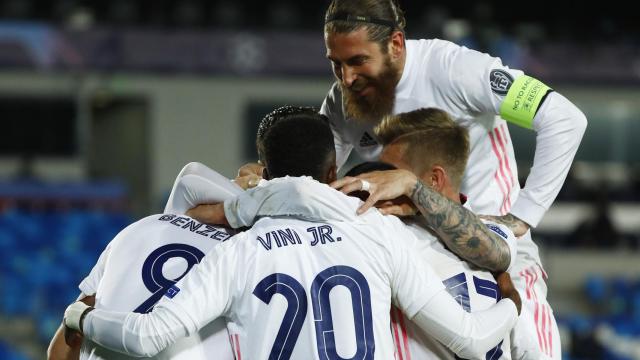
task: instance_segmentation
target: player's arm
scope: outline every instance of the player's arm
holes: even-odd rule
[[[81,332],[85,337],[106,348],[132,356],[152,357],[180,338],[193,334],[205,325],[229,310],[234,282],[231,275],[237,277],[236,271],[230,271],[237,262],[235,255],[228,250],[236,241],[228,241],[218,246],[204,257],[201,262],[172,288],[172,298],[166,296],[161,299],[151,312],[143,314],[95,309],[80,302],[76,302],[70,305],[65,312],[65,326]]]
[[[184,166],[178,175],[175,181],[170,195],[163,213],[184,214],[188,210],[199,204],[208,204],[221,202],[242,192],[242,188],[232,182],[212,169],[201,163],[193,162]]]
[[[52,339],[47,350],[47,360],[75,360],[79,359],[79,355],[82,342],[82,336],[79,332],[71,330],[67,331],[63,323],[57,330]],[[83,295],[80,301],[89,306],[94,306],[95,302],[95,295],[85,296]]]
[[[327,186],[314,180],[295,177],[284,177],[270,180],[255,188],[248,190],[236,197],[225,201],[223,210],[224,216],[230,226],[234,228],[249,227],[259,218],[265,216],[297,216],[310,221],[342,220],[355,217],[354,208],[344,203],[345,197]],[[207,209],[196,209],[202,212],[209,212],[209,217],[220,218],[220,210],[211,207]]]
[[[394,303],[419,327],[463,358],[484,358],[485,353],[498,344],[509,332],[516,322],[521,308],[520,298],[507,273],[502,274],[496,279],[503,299],[486,311],[470,313],[465,311],[453,297],[449,294],[431,266],[412,251],[411,244],[418,240],[394,218],[385,218],[381,233],[396,239],[389,249],[391,256],[391,284]]]
[[[505,217],[503,222],[515,229],[520,225],[516,220],[520,220],[529,226],[536,227],[557,196],[565,180],[579,146],[587,125],[587,120],[584,114],[573,104],[563,96],[556,92],[550,92],[539,106],[538,111],[530,124],[536,132],[536,145],[533,165],[527,178],[525,186],[520,192],[518,198],[513,205],[509,215]]]
[[[487,352],[507,336],[516,323],[521,307],[519,295],[513,286],[508,274],[504,272],[497,278],[498,285],[504,298],[487,310],[471,313],[467,312],[444,290],[433,297],[410,319],[422,330],[432,336],[453,351],[462,358],[484,358]],[[510,292],[505,291],[505,288],[511,288]]]
[[[82,335],[74,331],[65,331],[64,322],[56,332],[48,348],[47,355],[49,359],[78,359],[82,339]],[[102,252],[98,260],[89,273],[82,281],[79,285],[81,294],[77,300],[89,306],[94,306],[95,302],[95,295],[103,276],[106,264],[110,255],[111,242]]]
[[[456,103],[463,104],[463,110],[472,113],[493,113],[512,123],[525,128],[532,129],[536,132],[536,145],[533,165],[524,187],[507,215],[495,218],[510,226],[516,236],[521,236],[529,228],[537,225],[558,194],[565,180],[587,125],[587,118],[574,104],[542,82],[517,70],[510,69],[502,64],[501,60],[479,52],[451,45],[457,48],[450,53],[450,68],[441,74],[443,84],[451,84],[450,93]]]
[[[379,201],[393,199],[404,195],[409,197],[418,208],[429,227],[433,229],[450,250],[462,258],[475,265],[493,272],[505,271],[510,267],[512,260],[512,254],[509,244],[498,234],[485,225],[477,215],[422,183],[414,174],[406,170],[390,170],[362,174],[356,177],[346,177],[331,184],[332,187],[340,189],[344,193],[360,190],[362,186],[362,180],[370,182],[369,197],[357,212],[363,213]]]

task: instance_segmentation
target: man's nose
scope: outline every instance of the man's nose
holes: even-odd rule
[[[343,66],[341,69],[342,77],[342,81],[343,85],[347,87],[351,87],[358,77],[352,67],[347,66]]]

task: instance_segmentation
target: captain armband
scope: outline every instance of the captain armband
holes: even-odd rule
[[[500,116],[504,119],[515,124],[529,129],[533,129],[533,120],[540,106],[547,95],[552,89],[540,81],[532,77],[526,75],[522,75],[515,80],[508,90],[500,108]]]

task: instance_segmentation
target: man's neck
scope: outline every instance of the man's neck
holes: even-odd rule
[[[461,204],[460,193],[458,189],[453,189],[452,187],[448,186],[447,185],[441,192],[444,196],[456,203]]]

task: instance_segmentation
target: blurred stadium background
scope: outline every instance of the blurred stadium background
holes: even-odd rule
[[[78,295],[77,284],[91,268],[105,244],[124,226],[145,214],[161,212],[175,175],[189,161],[201,161],[232,178],[240,165],[255,158],[254,145],[256,123],[264,113],[281,104],[320,105],[333,79],[322,42],[322,16],[329,1],[135,0],[87,1],[73,0],[0,0],[0,307],[0,359],[44,359],[46,345],[59,324],[65,306]],[[587,115],[590,122],[571,173],[557,201],[534,234],[548,274],[549,298],[561,327],[565,359],[640,359],[640,152],[635,147],[640,136],[640,26],[631,6],[617,0],[590,6],[583,2],[400,1],[408,19],[408,38],[440,37],[501,57],[505,63],[542,79],[576,103]],[[510,125],[522,180],[533,159],[534,133]]]

